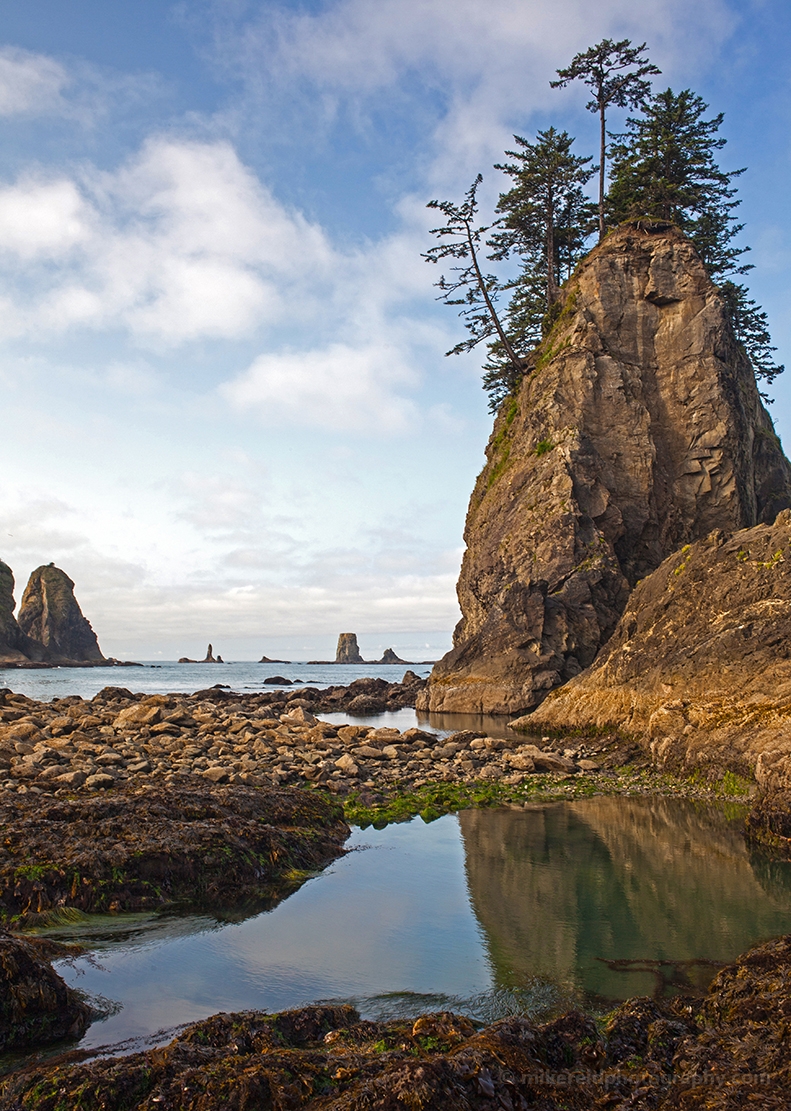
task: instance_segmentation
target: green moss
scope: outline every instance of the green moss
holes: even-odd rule
[[[388,824],[408,821],[417,816],[430,823],[443,815],[465,809],[522,805],[533,801],[572,800],[602,795],[622,796],[654,794],[662,796],[719,799],[735,797],[723,784],[712,783],[699,774],[683,778],[659,772],[652,768],[628,765],[606,772],[565,776],[547,773],[526,775],[519,784],[509,785],[501,782],[435,783],[416,788],[394,784],[390,797],[379,803],[368,805],[362,802],[358,793],[350,794],[345,801],[344,812],[347,821],[362,828],[382,829]],[[746,782],[735,777],[727,783]]]
[[[536,446],[535,451],[535,455],[539,457],[549,452],[556,446],[550,438],[540,440]]]
[[[509,435],[511,426],[519,410],[519,403],[516,397],[509,399],[503,418],[503,422],[492,442],[490,456],[495,461],[489,473],[487,481],[487,490],[490,489],[506,468],[509,460],[511,445]]]

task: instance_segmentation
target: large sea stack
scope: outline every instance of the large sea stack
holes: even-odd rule
[[[487,448],[487,461],[472,493],[465,530],[466,549],[457,590],[463,616],[454,634],[454,647],[435,667],[418,708],[462,712],[516,713],[537,707],[549,691],[586,669],[614,630],[635,585],[674,552],[720,528],[726,533],[773,521],[781,509],[791,506],[791,471],[757,389],[751,364],[733,334],[726,309],[692,244],[675,227],[626,225],[613,232],[586,258],[567,285],[560,317],[533,359],[518,394],[503,403]]]
[[[25,639],[24,653],[32,660],[50,663],[69,662],[102,662],[104,658],[91,625],[83,615],[74,595],[74,583],[62,570],[50,564],[36,569],[31,575],[22,598],[18,618],[19,627]]]

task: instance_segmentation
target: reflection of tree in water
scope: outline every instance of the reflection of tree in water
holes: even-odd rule
[[[460,814],[471,903],[484,931],[497,985],[511,989],[539,975],[557,983],[576,984],[592,995],[618,998],[654,992],[658,968],[645,965],[646,961],[730,960],[757,940],[791,930],[791,864],[779,875],[755,875],[737,823],[728,820],[719,808],[684,800],[604,798],[536,807],[526,811],[466,811]],[[707,973],[703,968],[692,982],[706,981]],[[610,967],[612,961],[638,963]]]

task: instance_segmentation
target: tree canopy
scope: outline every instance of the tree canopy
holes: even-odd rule
[[[717,282],[736,335],[750,359],[757,378],[771,383],[785,368],[775,363],[766,314],[734,278],[752,269],[741,258],[749,248],[734,243],[743,227],[733,214],[739,203],[734,182],[745,170],[722,170],[717,159],[726,141],[719,133],[724,114],[705,119],[709,106],[689,88],[676,93],[669,88],[652,96],[648,78],[661,72],[646,59],[646,46],[606,39],[575,57],[550,85],[557,88],[581,79],[594,94],[586,107],[600,116],[600,163],[592,167],[592,158],[572,153],[573,137],[552,127],[539,131],[534,141],[515,134],[515,146],[495,168],[510,176],[511,187],[499,195],[494,219],[487,225],[477,224],[479,173],[461,203],[433,200],[427,206],[442,212],[446,223],[431,230],[440,242],[422,256],[429,262],[457,261],[437,283],[442,301],[458,309],[469,335],[446,354],[465,353],[485,341],[488,351],[482,378],[493,411],[516,389],[529,363],[527,358],[555,321],[562,285],[584,253],[596,226],[596,208],[584,188],[599,170],[598,235],[626,220],[645,218],[673,222],[692,239],[711,278]],[[610,134],[611,145],[607,148],[606,116],[610,106],[638,109],[639,114],[627,118],[623,133]],[[503,277],[484,271],[483,258],[492,263],[516,262],[519,268]],[[605,195],[605,157],[611,157],[611,184]],[[504,308],[497,307],[503,294],[509,296]]]

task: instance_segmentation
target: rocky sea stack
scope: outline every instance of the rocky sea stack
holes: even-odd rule
[[[364,662],[360,653],[356,633],[340,633],[338,640],[335,663],[342,664],[359,664]]]
[[[728,534],[774,520],[780,510],[791,506],[791,470],[760,397],[751,365],[733,333],[725,305],[690,241],[672,225],[621,226],[590,253],[567,284],[559,318],[534,357],[517,395],[504,401],[487,448],[487,461],[471,497],[465,531],[466,549],[457,591],[462,612],[452,650],[435,667],[417,708],[461,712],[516,713],[536,708],[550,691],[587,669],[614,631],[637,582],[655,570],[671,554],[719,529]]]
[[[17,619],[14,615],[14,577],[10,568],[0,560],[0,665],[16,667],[45,666],[92,666],[118,662],[104,658],[92,627],[82,613],[74,594],[74,583],[65,572],[51,564],[37,568],[31,575],[23,595]]]
[[[84,616],[74,595],[74,583],[65,572],[50,564],[36,569],[31,575],[21,601],[18,620],[20,629],[26,640],[28,657],[56,664],[62,661],[103,662],[104,658],[91,625]]]

